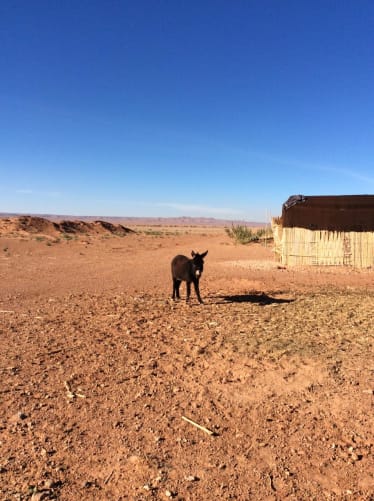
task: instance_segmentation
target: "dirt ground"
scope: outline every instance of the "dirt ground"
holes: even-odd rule
[[[137,231],[122,237],[103,235],[58,238],[16,233],[0,235],[0,500],[161,500],[171,498],[181,500],[374,500],[374,377],[373,350],[374,270],[360,271],[339,268],[285,269],[276,262],[270,245],[235,246],[222,228],[176,229]],[[191,250],[209,251],[200,285],[204,304],[199,305],[193,293],[190,305],[186,305],[184,284],[180,302],[171,301],[170,260],[176,254],[190,255]],[[203,427],[198,429],[187,418]]]

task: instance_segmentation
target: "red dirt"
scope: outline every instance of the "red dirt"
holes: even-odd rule
[[[119,500],[175,499],[194,500],[236,499],[241,500],[374,500],[373,338],[374,272],[343,269],[284,269],[276,263],[271,249],[259,245],[235,246],[221,228],[129,234],[121,238],[107,234],[55,240],[17,231],[4,233],[0,238],[0,369],[1,373],[0,426],[0,499]],[[192,249],[201,252],[209,250],[200,288],[205,303],[199,306],[193,294],[191,303],[171,301],[170,259],[177,253],[189,254]],[[212,436],[182,419],[182,415],[215,432]]]

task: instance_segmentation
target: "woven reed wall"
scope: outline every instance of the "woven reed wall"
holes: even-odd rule
[[[276,253],[278,258],[281,259],[282,251],[282,226],[280,223],[279,218],[273,218],[271,222],[272,232],[273,232],[274,252]]]
[[[278,229],[274,236],[275,247],[280,255],[282,264],[287,265],[309,265],[350,266],[360,268],[365,268],[374,267],[374,232],[334,232],[323,230],[310,230],[302,228],[287,228],[283,227],[281,233]],[[278,236],[278,242],[275,241]]]

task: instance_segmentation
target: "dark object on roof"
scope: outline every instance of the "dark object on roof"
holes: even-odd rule
[[[374,231],[374,195],[354,195],[332,196],[306,196],[298,195],[289,198],[283,205],[282,212],[282,227],[296,227],[314,230],[343,231],[343,232],[356,231],[354,232]]]
[[[306,199],[307,198],[302,195],[291,195],[283,205],[283,209],[286,210],[295,205],[299,203],[301,203],[305,202]]]

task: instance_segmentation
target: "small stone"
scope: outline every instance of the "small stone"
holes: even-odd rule
[[[353,451],[351,455],[351,459],[353,462],[360,461],[362,459],[362,455],[361,454],[357,454],[354,452]]]
[[[31,501],[41,501],[48,498],[49,497],[49,493],[44,491],[40,492],[39,491],[34,493],[33,493],[31,497]]]
[[[16,414],[11,417],[11,421],[14,423],[16,423],[27,418],[27,415],[25,413],[21,412],[17,412]]]
[[[190,482],[198,481],[199,479],[199,478],[193,475],[188,475],[190,476],[186,476],[185,479]]]

